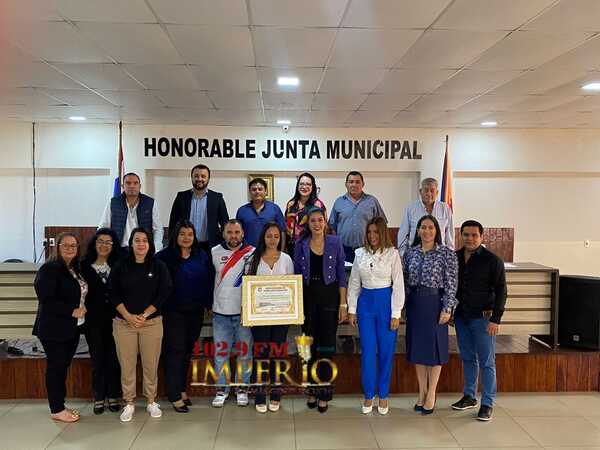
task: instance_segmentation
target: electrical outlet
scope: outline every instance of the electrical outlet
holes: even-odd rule
[[[591,244],[590,240],[586,239],[585,241],[584,239],[584,246],[585,248],[589,248],[591,245]]]
[[[54,247],[55,245],[55,238],[49,238],[49,242],[51,247]]]

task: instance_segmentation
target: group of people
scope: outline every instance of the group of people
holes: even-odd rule
[[[191,354],[200,334],[205,313],[210,310],[216,351],[217,391],[211,405],[222,408],[231,393],[223,368],[234,355],[244,367],[252,367],[253,356],[268,360],[270,345],[256,346],[252,343],[283,344],[287,339],[287,325],[244,327],[241,322],[242,278],[246,275],[302,275],[305,319],[301,331],[313,338],[310,363],[335,355],[338,324],[346,321],[359,328],[361,353],[362,413],[369,414],[376,404],[379,414],[389,413],[388,397],[400,317],[406,320],[406,359],[415,365],[420,390],[414,409],[424,415],[433,413],[441,368],[448,360],[448,323],[454,322],[465,373],[464,397],[451,406],[460,410],[475,407],[480,368],[483,394],[478,419],[491,420],[495,392],[495,339],[507,296],[503,262],[482,245],[483,227],[477,221],[467,221],[460,227],[464,247],[454,252],[451,209],[437,199],[437,180],[429,178],[422,181],[419,200],[408,206],[398,233],[397,248],[393,245],[383,208],[375,197],[364,192],[363,174],[353,171],[346,176],[346,193],[337,199],[328,214],[313,175],[305,172],[298,177],[295,194],[286,205],[285,215],[276,204],[265,199],[268,185],[261,177],[249,181],[250,201],[238,209],[235,220],[229,217],[223,195],[209,189],[210,168],[199,164],[191,170],[192,188],[177,194],[170,213],[168,246],[155,253],[163,238],[156,201],[140,192],[140,178],[131,172],[123,177],[124,192],[107,203],[100,226],[80,258],[80,242],[69,232],[57,237],[57,255],[40,268],[34,284],[40,303],[34,329],[47,355],[46,383],[52,419],[64,422],[79,421],[79,412],[65,408],[66,375],[82,332],[87,337],[92,363],[94,414],[121,411],[120,420],[131,421],[135,411],[137,359],[140,355],[143,374],[143,393],[151,417],[162,416],[157,397],[158,366],[162,354],[168,398],[177,413],[187,413],[192,403],[186,392]],[[321,363],[308,379],[315,386],[307,390],[307,407],[326,412],[334,387],[317,383],[331,378],[331,367]],[[282,394],[280,387],[256,386],[255,407],[259,413],[279,410]],[[248,385],[255,384],[251,370],[236,371],[236,401],[239,406],[249,405]],[[233,350],[263,348],[261,355]],[[346,273],[345,261],[353,263],[349,278]]]

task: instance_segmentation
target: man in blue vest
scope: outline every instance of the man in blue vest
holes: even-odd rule
[[[162,248],[163,234],[163,227],[160,221],[157,203],[154,199],[140,192],[141,184],[139,176],[134,173],[126,173],[123,178],[124,191],[121,195],[111,198],[106,206],[98,228],[106,227],[111,228],[116,232],[120,242],[114,244],[123,247],[128,247],[129,238],[132,230],[139,226],[153,232],[155,246],[157,251]]]

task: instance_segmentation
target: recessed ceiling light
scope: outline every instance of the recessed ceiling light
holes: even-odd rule
[[[497,126],[497,122],[493,121],[483,121],[485,122],[481,122],[481,126],[486,127],[493,127]]]
[[[583,91],[584,90],[591,91],[600,91],[600,82],[592,82],[582,86]]]
[[[73,121],[85,121],[86,119],[85,117],[81,116],[72,116],[68,118]]]
[[[278,77],[277,82],[279,86],[298,86],[299,84],[299,78],[295,77]]]
[[[291,123],[291,121],[287,119],[279,119],[281,120],[277,120],[277,124],[280,125],[290,125]]]

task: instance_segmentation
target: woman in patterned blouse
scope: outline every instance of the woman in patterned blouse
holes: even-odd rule
[[[319,208],[326,212],[325,204],[318,198],[318,189],[315,178],[312,174],[305,172],[298,177],[294,197],[288,201],[285,212],[286,220],[286,246],[286,250],[289,255],[293,257],[295,244],[301,237],[308,224],[308,217],[307,212],[314,208]],[[327,223],[327,217],[325,214],[325,220]]]
[[[436,397],[436,389],[442,365],[448,362],[448,330],[447,325],[453,309],[457,302],[456,297],[458,278],[458,261],[454,251],[442,245],[440,228],[436,218],[431,215],[421,217],[417,225],[417,234],[410,249],[404,255],[403,267],[406,292],[406,356],[408,361],[415,364],[419,387],[419,397],[414,409],[424,415],[431,414],[434,409]]]

